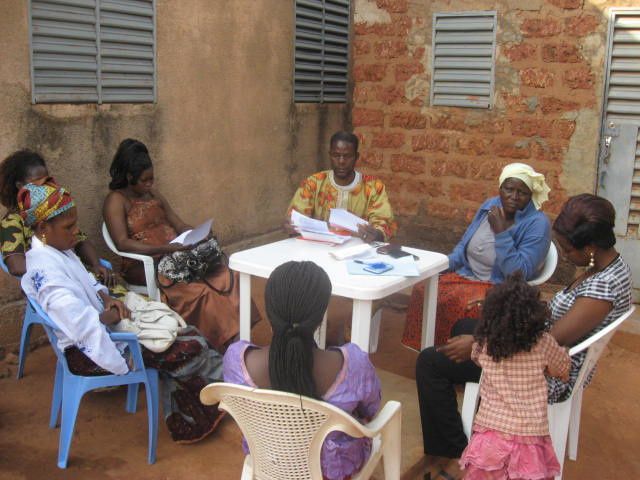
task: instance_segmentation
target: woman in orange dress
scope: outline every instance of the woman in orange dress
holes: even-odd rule
[[[181,233],[192,228],[180,219],[162,195],[153,188],[154,176],[153,166],[147,148],[142,142],[127,138],[119,145],[110,169],[112,180],[109,186],[111,190],[104,201],[103,216],[112,239],[119,250],[153,256],[158,260],[166,254],[193,247],[169,243]],[[221,265],[206,277],[205,281],[177,282],[173,284],[168,279],[158,278],[163,299],[172,309],[180,314],[188,324],[196,326],[213,347],[222,352],[239,333],[239,289],[238,274]],[[122,274],[127,281],[134,284],[145,284],[143,265],[139,262],[123,259]],[[257,309],[252,305],[254,319],[258,319]]]

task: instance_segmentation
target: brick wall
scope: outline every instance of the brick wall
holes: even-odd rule
[[[402,239],[445,251],[451,248],[483,199],[497,194],[498,175],[504,165],[516,161],[528,163],[546,175],[553,192],[543,209],[553,216],[569,194],[594,190],[607,26],[605,10],[612,3],[599,1],[597,6],[588,0],[509,0],[497,1],[356,0],[353,51],[353,126],[362,143],[360,166],[367,172],[379,175],[387,184],[393,206],[400,218]],[[469,11],[496,10],[498,17],[494,106],[490,109],[429,107],[431,70],[432,13]]]

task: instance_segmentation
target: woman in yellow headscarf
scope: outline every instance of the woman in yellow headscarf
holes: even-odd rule
[[[539,209],[548,198],[549,188],[545,182],[545,177],[526,164],[513,163],[504,167],[499,179],[499,196],[485,200],[459,242],[449,256],[449,270],[439,280],[435,338],[435,345],[445,344],[456,321],[462,318],[477,318],[479,314],[478,302],[484,299],[485,292],[493,284],[500,283],[512,272],[521,271],[527,280],[534,278],[543,264],[549,248],[551,239],[549,219]],[[424,284],[413,289],[402,343],[416,350],[420,350],[424,293]]]

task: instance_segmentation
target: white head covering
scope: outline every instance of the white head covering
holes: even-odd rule
[[[531,166],[521,163],[512,163],[503,167],[499,180],[499,188],[507,178],[515,178],[523,181],[532,192],[532,200],[536,209],[540,209],[541,205],[548,199],[548,194],[550,190],[549,186],[546,184],[544,175],[535,171]]]

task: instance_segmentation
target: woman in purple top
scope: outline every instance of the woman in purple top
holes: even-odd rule
[[[266,347],[259,347],[246,341],[239,341],[229,347],[224,357],[224,381],[253,387],[274,389],[298,394],[328,402],[346,411],[362,422],[366,422],[373,418],[379,409],[381,398],[381,385],[367,354],[354,344],[349,343],[339,347],[322,350],[317,347],[312,335],[321,323],[331,295],[331,284],[328,276],[316,263],[306,262],[288,262],[275,269],[267,282],[265,293],[266,311],[273,331],[272,344]],[[371,443],[369,439],[351,437],[341,432],[333,432],[325,439],[321,454],[321,463],[324,479],[335,480],[350,478],[360,470],[370,455]]]

